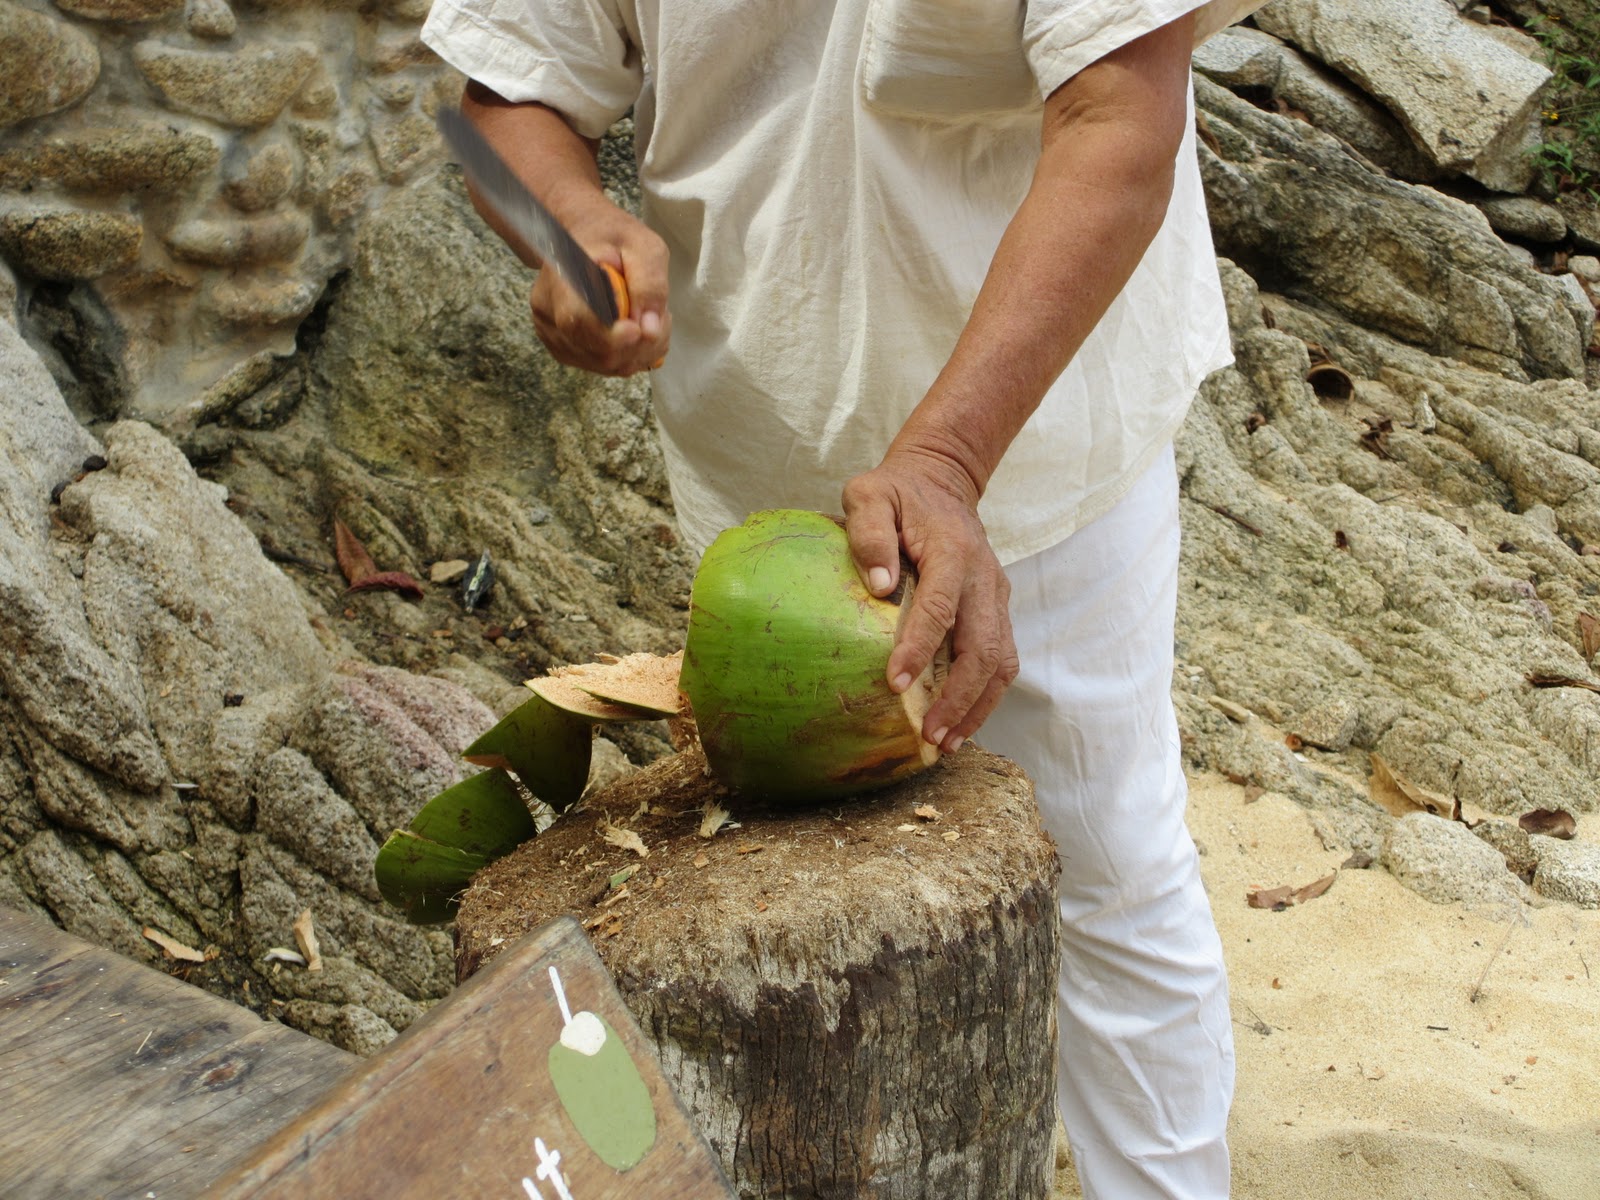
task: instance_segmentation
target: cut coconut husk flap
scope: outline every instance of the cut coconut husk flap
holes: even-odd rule
[[[599,699],[630,708],[644,710],[657,718],[675,716],[680,708],[679,681],[683,657],[683,651],[667,656],[638,653],[608,662],[560,668],[551,674],[576,683],[578,687]]]
[[[560,710],[591,723],[660,719],[660,714],[652,710],[636,708],[602,699],[581,687],[576,678],[565,674],[552,674],[547,676],[526,681],[525,686]]]
[[[495,768],[477,773],[433,797],[409,824],[410,831],[430,840],[491,859],[500,857],[536,834],[535,822],[516,784],[505,771]]]
[[[830,799],[888,784],[933,764],[939,751],[920,736],[921,724],[938,686],[932,668],[902,696],[891,691],[884,676],[901,620],[911,598],[912,573],[903,572],[908,586],[893,598],[874,598],[859,578],[841,522],[822,514],[791,509],[753,513],[743,525],[722,532],[705,554],[694,581],[681,685],[690,701],[711,772],[734,791],[779,799]]]
[[[433,841],[408,830],[394,832],[380,849],[375,862],[374,872],[382,899],[403,911],[408,923],[431,924],[450,920],[454,916],[458,896],[466,887],[474,874],[489,861],[487,857]]]
[[[510,770],[535,797],[560,813],[577,800],[587,782],[592,750],[592,725],[536,693],[468,747],[463,757],[474,764]]]

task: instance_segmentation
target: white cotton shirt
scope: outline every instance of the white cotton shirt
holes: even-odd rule
[[[1201,5],[1190,0],[436,0],[421,36],[444,60],[511,101],[539,101],[561,112],[581,135],[595,138],[633,107],[643,215],[670,248],[671,352],[653,375],[653,400],[681,531],[697,550],[757,508],[794,507],[839,512],[844,481],[874,466],[953,351],[1003,232],[1026,192],[1039,154],[1041,99],[1097,58]],[[996,554],[1007,564],[1052,546],[1110,507],[1173,437],[1202,378],[1231,361],[1227,323],[1204,204],[1191,125],[1180,150],[1169,213],[1133,276],[1008,449],[979,507]],[[1216,0],[1199,14],[1202,37],[1255,7],[1250,0]]]

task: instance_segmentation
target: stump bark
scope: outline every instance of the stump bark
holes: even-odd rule
[[[1042,1198],[1048,1195],[1054,1122],[1055,988],[1059,948],[1054,891],[1058,866],[1053,845],[1039,826],[1030,783],[1014,764],[970,746],[916,778],[863,798],[811,808],[757,809],[729,795],[707,776],[697,749],[678,754],[598,791],[533,841],[483,870],[465,895],[457,919],[458,977],[464,979],[521,934],[563,913],[582,921],[679,1095],[716,1151],[741,1198]],[[719,807],[732,816],[707,837]]]

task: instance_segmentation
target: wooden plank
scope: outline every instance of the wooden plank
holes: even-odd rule
[[[0,1144],[4,1149],[0,1188],[9,1200],[157,1195],[164,1200],[195,1195],[346,1075],[356,1057],[141,964],[74,938],[39,918],[0,907]]]
[[[273,1137],[258,1156],[220,1184],[214,1195],[234,1200],[322,1196],[382,1200],[495,1197],[511,1200],[705,1200],[733,1196],[710,1149],[689,1122],[602,963],[575,921],[563,917],[527,935],[357,1070],[317,1107]],[[604,1032],[603,1042],[583,1042],[586,1033]]]

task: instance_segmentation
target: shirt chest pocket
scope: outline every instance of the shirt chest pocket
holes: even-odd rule
[[[1023,50],[1023,4],[1018,0],[869,0],[861,61],[861,84],[864,102],[870,109],[896,116],[935,121],[953,121],[1037,109],[1041,103],[1036,82]]]

